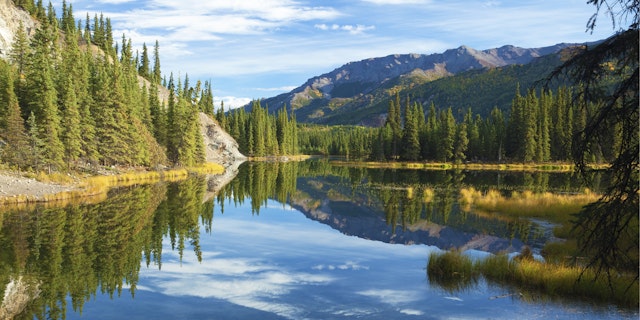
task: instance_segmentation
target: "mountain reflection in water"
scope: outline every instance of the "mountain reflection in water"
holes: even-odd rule
[[[332,314],[340,319],[355,316],[396,317],[399,309],[403,315],[424,315],[417,302],[435,295],[410,277],[418,276],[425,282],[424,267],[430,250],[455,248],[488,251],[518,251],[522,246],[543,243],[545,234],[530,220],[495,219],[464,210],[457,202],[460,186],[473,186],[477,189],[517,190],[524,188],[542,191],[569,192],[582,188],[571,174],[474,172],[378,169],[337,167],[324,160],[287,163],[245,163],[231,182],[220,188],[203,177],[193,177],[183,181],[114,189],[103,202],[70,204],[60,207],[40,205],[5,210],[0,216],[0,287],[5,297],[0,312],[0,318],[33,319],[56,319],[82,317],[83,311],[95,317],[94,309],[113,312],[114,298],[132,318],[138,311],[143,319],[167,307],[146,301],[156,299],[157,292],[174,292],[179,287],[169,286],[169,279],[141,284],[141,272],[150,280],[171,275],[196,280],[207,274],[216,274],[216,280],[193,281],[173,296],[215,297],[234,304],[216,303],[217,307],[235,314],[232,318],[289,316],[324,319],[323,292],[328,283],[338,283],[342,286],[358,286],[357,295],[346,298],[344,309],[336,307]],[[306,218],[320,222],[346,235],[358,237],[348,241],[329,231],[299,230],[300,218],[293,223],[275,213],[256,219],[268,210],[283,212],[301,211]],[[292,239],[308,247],[286,249],[276,267],[264,264],[259,255],[274,251],[266,242]],[[381,285],[400,285],[401,289],[367,289],[361,287],[372,279],[326,273],[331,270],[351,270],[377,274]],[[359,252],[363,246],[375,249],[413,269],[390,275],[389,262],[377,261],[379,254]],[[373,314],[353,306],[372,298],[385,300],[391,309]],[[231,225],[222,220],[214,220],[214,212],[240,214],[246,208],[245,216]],[[225,248],[203,250],[202,238],[215,247],[218,232],[225,234]],[[243,247],[258,252],[254,260],[228,256]],[[312,256],[317,245],[329,245],[328,255]],[[189,297],[187,306],[195,303],[189,317],[195,317],[201,305]],[[318,291],[293,292],[297,284],[310,286]],[[486,298],[477,295],[464,298],[480,306]],[[281,303],[273,299],[298,294],[292,303]],[[431,246],[402,246],[402,250],[389,244],[423,244]],[[244,301],[255,294],[260,295],[259,303]],[[97,313],[102,319],[123,314]],[[284,272],[294,266],[303,268],[295,272]],[[119,298],[128,291],[134,299]],[[268,239],[253,237],[259,234],[270,235]],[[279,306],[289,311],[274,312]],[[449,304],[457,303],[456,299],[446,299]],[[84,310],[90,300],[92,310]],[[402,286],[404,282],[410,283],[411,289]],[[376,245],[361,239],[376,240]],[[256,280],[264,287],[255,288]],[[468,313],[480,312],[470,307]],[[267,224],[275,219],[279,225]],[[355,249],[348,251],[352,242]],[[150,289],[155,282],[157,290]],[[282,208],[270,209],[268,205]]]

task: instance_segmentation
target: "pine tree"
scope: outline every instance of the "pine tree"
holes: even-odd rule
[[[430,105],[430,107],[423,139],[421,143],[422,158],[426,160],[437,160],[437,152],[438,138],[437,134],[439,130],[438,126],[436,106],[433,102]]]
[[[150,62],[148,54],[148,50],[146,44],[147,43],[143,43],[142,49],[142,53],[140,59],[138,71],[138,74],[143,77],[149,79],[150,77]]]
[[[457,126],[456,134],[455,138],[453,154],[453,159],[455,163],[459,164],[466,160],[467,157],[466,154],[468,148],[469,142],[467,135],[467,123],[463,122]]]
[[[214,102],[213,93],[210,81],[205,81],[204,90],[198,103],[200,110],[206,114],[210,115],[214,115]],[[221,102],[221,110],[224,115],[224,109],[223,102]],[[218,119],[221,126],[224,124]],[[217,115],[216,118],[220,118]]]
[[[28,105],[29,111],[34,113],[37,124],[39,129],[38,136],[44,142],[43,151],[43,164],[50,170],[54,170],[62,167],[63,161],[64,146],[60,140],[61,125],[59,111],[57,105],[57,94],[54,83],[52,66],[54,58],[51,53],[55,51],[53,47],[55,43],[54,29],[44,26],[34,34],[32,46],[33,50],[27,69],[27,91],[29,95]]]
[[[37,122],[35,114],[31,112],[27,120],[28,132],[29,149],[29,154],[28,158],[31,167],[32,167],[37,171],[39,171],[44,160],[44,147],[45,143],[40,137],[40,129]]]
[[[167,146],[167,135],[166,133],[167,123],[165,111],[160,102],[158,96],[158,84],[152,82],[150,87],[148,96],[149,100],[149,104],[150,114],[152,125],[152,131],[155,138],[160,145]]]
[[[418,109],[416,105],[407,108],[405,115],[405,122],[403,130],[402,140],[401,147],[402,148],[401,157],[403,160],[410,161],[415,161],[419,159],[420,155],[420,144],[418,130]]]
[[[438,152],[438,160],[446,162],[451,160],[453,156],[456,128],[455,118],[453,116],[451,107],[446,110],[441,111],[439,117],[439,134],[440,142],[437,147]]]
[[[499,108],[495,107],[494,108],[491,113],[490,117],[487,122],[487,126],[489,127],[490,136],[486,138],[486,142],[485,149],[487,152],[488,159],[493,160],[500,162],[502,161],[505,152],[504,147],[506,130],[504,117],[502,113]]]
[[[534,90],[529,90],[525,101],[523,117],[524,119],[522,137],[523,137],[522,144],[522,149],[521,160],[528,163],[534,161],[536,158],[538,142],[537,144],[538,136],[538,120],[539,114],[538,99]]]
[[[28,152],[29,144],[23,118],[21,116],[21,112],[17,98],[13,89],[13,82],[10,67],[2,61],[0,61],[0,138],[3,138],[6,143],[5,147],[0,149],[0,157],[4,162],[12,165],[16,165],[19,169],[28,166]]]
[[[159,44],[157,40],[156,41],[154,47],[154,55],[153,76],[153,80],[152,82],[159,84],[161,83],[162,76],[161,75],[160,63],[159,48]]]
[[[62,83],[66,89],[61,93],[62,116],[64,123],[61,134],[61,141],[64,146],[64,159],[68,166],[78,160],[82,153],[82,136],[80,115],[77,97],[75,93],[75,84],[72,78],[67,78]]]
[[[505,148],[506,156],[514,160],[521,160],[524,153],[523,146],[525,127],[525,115],[526,99],[521,96],[519,84],[518,83],[515,96],[511,104],[510,115],[507,128],[507,139],[505,142]]]

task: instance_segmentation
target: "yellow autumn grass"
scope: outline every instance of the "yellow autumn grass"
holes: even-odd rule
[[[162,181],[168,181],[170,182],[184,180],[191,174],[220,174],[224,172],[224,167],[218,164],[211,163],[207,163],[200,166],[162,171],[132,171],[114,175],[92,176],[84,178],[77,182],[77,178],[57,173],[51,174],[39,173],[32,176],[43,182],[49,182],[67,184],[75,186],[76,190],[60,192],[53,194],[48,194],[41,197],[37,197],[30,195],[20,195],[5,197],[0,197],[0,205],[5,206],[12,206],[33,203],[46,203],[56,206],[63,206],[78,199],[85,198],[95,198],[90,201],[98,202],[105,199],[107,193],[111,188],[131,186],[139,184],[147,184]]]
[[[595,272],[591,269],[585,269],[580,267],[561,264],[547,263],[531,259],[510,259],[504,255],[495,255],[475,263],[474,268],[490,280],[503,284],[515,285],[523,289],[536,290],[552,296],[561,296],[575,298],[584,298],[596,301],[610,302],[629,307],[638,306],[638,281],[632,275],[624,274],[617,274],[612,277],[610,286],[604,275],[597,278]]]
[[[512,259],[505,255],[493,255],[473,263],[459,251],[455,250],[439,254],[431,254],[427,268],[429,280],[447,290],[456,289],[463,289],[476,281],[469,281],[480,274],[490,281],[505,285],[514,286],[523,291],[531,291],[540,292],[550,296],[580,299],[588,299],[594,301],[609,302],[628,307],[637,307],[639,298],[638,291],[638,281],[634,276],[627,274],[617,274],[612,277],[610,286],[605,277],[597,277],[593,269],[584,269],[579,267],[538,261],[532,258]]]
[[[330,164],[352,167],[377,168],[404,169],[439,170],[450,170],[454,169],[478,171],[509,171],[532,172],[542,171],[545,172],[572,172],[576,167],[570,163],[462,163],[440,162],[411,162],[389,161],[356,161],[332,160]],[[607,169],[607,164],[590,164],[589,167],[595,169]]]
[[[503,195],[498,190],[490,190],[486,192],[482,192],[471,188],[464,188],[460,190],[460,196],[459,200],[462,206],[468,208],[472,206],[476,209],[493,212],[499,212],[505,215],[547,218],[552,218],[565,217],[570,214],[579,212],[584,205],[597,201],[601,196],[587,189],[579,193],[562,193],[562,194],[546,192],[540,193],[535,193],[531,191],[513,192],[508,197]]]

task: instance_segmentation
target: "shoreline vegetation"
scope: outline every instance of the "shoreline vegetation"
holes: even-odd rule
[[[477,284],[480,277],[484,277],[490,284],[498,284],[516,292],[508,295],[518,295],[525,300],[535,300],[547,297],[556,298],[568,298],[586,300],[593,302],[610,302],[626,308],[637,308],[639,299],[638,282],[633,275],[621,273],[609,279],[596,276],[596,272],[591,268],[586,269],[580,266],[563,264],[549,263],[536,260],[529,249],[525,247],[520,254],[512,258],[504,254],[493,255],[473,261],[470,257],[457,250],[431,253],[427,267],[427,275],[430,282],[451,293],[465,290]],[[538,298],[530,292],[541,294]]]
[[[15,204],[52,202],[82,198],[94,197],[107,192],[109,188],[159,181],[174,181],[184,179],[190,174],[216,174],[224,172],[224,167],[213,162],[197,166],[164,170],[124,169],[116,169],[89,176],[76,176],[57,172],[49,174],[42,172],[18,172],[6,169],[0,171],[0,176],[9,177],[19,183],[26,184],[39,183],[49,186],[50,193],[43,192],[33,185],[31,189],[21,193],[12,193],[5,190],[0,190],[0,206]],[[564,163],[473,163],[417,162],[386,161],[382,162],[370,161],[352,161],[321,156],[309,155],[288,155],[280,156],[247,157],[247,160],[270,162],[303,161],[314,158],[328,158],[332,165],[369,168],[411,169],[426,170],[458,170],[523,171],[567,172],[575,170],[574,164]],[[606,165],[594,164],[592,169],[604,169]]]
[[[142,169],[117,169],[97,175],[81,176],[68,175],[57,173],[47,174],[43,172],[35,173],[31,172],[21,173],[9,170],[0,170],[0,177],[10,180],[15,184],[22,186],[17,193],[2,190],[4,194],[0,194],[0,206],[25,205],[37,203],[55,203],[82,199],[90,201],[101,201],[110,189],[116,187],[122,187],[164,181],[176,181],[183,180],[193,174],[223,174],[225,169],[222,165],[214,163],[206,163],[198,166],[171,169],[167,170],[156,170],[150,171]]]
[[[393,161],[358,161],[336,160],[331,160],[332,165],[337,165],[354,167],[373,168],[406,169],[448,170],[479,170],[502,171],[533,171],[556,172],[570,172],[576,169],[575,165],[571,163],[564,163],[560,162],[556,163],[463,163],[441,162],[415,162]],[[595,170],[603,170],[607,168],[608,164],[593,164],[589,167]]]

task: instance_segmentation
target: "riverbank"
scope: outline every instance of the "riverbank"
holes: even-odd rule
[[[42,173],[36,175],[32,173],[21,173],[5,170],[0,170],[0,205],[7,205],[28,203],[49,202],[94,197],[105,194],[113,187],[161,181],[173,181],[187,178],[191,174],[223,174],[226,168],[219,164],[207,163],[201,166],[157,171],[152,171],[128,169],[115,170],[108,173],[86,176],[81,176],[57,174],[49,175]]]
[[[0,202],[1,204],[3,199],[21,196],[28,197],[35,199],[43,199],[44,195],[54,194],[62,192],[68,192],[81,189],[78,183],[65,183],[45,182],[39,181],[34,178],[30,178],[11,171],[2,170],[0,173]]]

